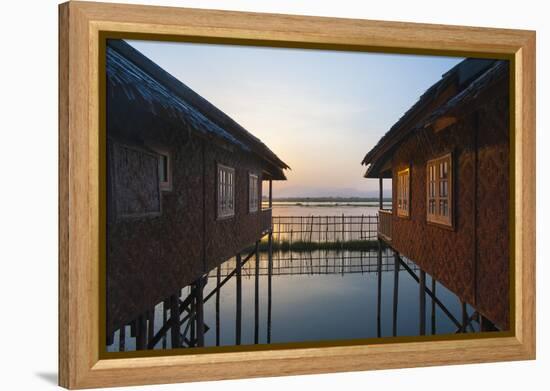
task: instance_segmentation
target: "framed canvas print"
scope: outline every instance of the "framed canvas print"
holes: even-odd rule
[[[84,388],[529,359],[535,358],[535,32],[527,31],[79,2],[60,4],[60,244],[60,331],[59,354],[60,386]]]

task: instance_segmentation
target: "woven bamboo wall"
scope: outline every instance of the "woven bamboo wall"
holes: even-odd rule
[[[237,149],[199,138],[179,127],[143,113],[120,110],[108,116],[108,135],[126,142],[164,145],[169,147],[173,155],[173,190],[162,194],[162,215],[155,217],[116,219],[108,203],[107,252],[107,330],[108,334],[195,280],[203,273],[211,269],[260,238],[261,230],[261,213],[248,214],[248,170],[254,170],[261,173],[261,164],[259,160]],[[216,222],[216,186],[217,162],[235,167],[237,179],[236,198],[236,216],[230,219]],[[206,227],[203,227],[203,206],[206,207]],[[207,258],[203,259],[203,245],[205,241]],[[205,166],[203,166],[203,145]]]
[[[507,212],[510,204],[509,187],[508,84],[506,79],[471,102],[458,113],[458,122],[438,132],[428,129],[418,131],[401,144],[393,157],[393,201],[396,206],[396,172],[406,166],[411,167],[411,203],[410,218],[392,217],[393,224],[392,245],[396,250],[417,263],[426,271],[458,295],[461,299],[475,306],[481,313],[503,329],[509,328],[509,217]],[[426,161],[448,153],[453,152],[454,196],[454,229],[428,224],[426,218]]]

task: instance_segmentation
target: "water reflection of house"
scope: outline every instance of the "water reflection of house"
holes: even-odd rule
[[[170,296],[175,297],[180,289],[196,280],[202,275],[260,239],[271,227],[271,209],[261,209],[262,181],[269,181],[269,197],[271,202],[271,180],[285,180],[284,169],[289,168],[266,145],[210,103],[123,41],[109,40],[106,51],[107,87],[107,159],[108,163],[107,236],[107,336],[112,336],[113,331],[128,323]]]
[[[366,155],[362,163],[368,166],[365,178],[380,178],[380,193],[382,198],[382,178],[392,178],[392,211],[381,210],[379,214],[379,236],[399,253],[413,260],[424,270],[452,290],[464,301],[474,306],[478,312],[501,329],[509,328],[509,272],[510,251],[509,208],[510,204],[509,81],[508,63],[504,61],[466,59],[443,75],[441,79],[426,91],[420,98]]]

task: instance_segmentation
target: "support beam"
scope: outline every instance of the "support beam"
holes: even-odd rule
[[[195,308],[196,312],[196,325],[197,331],[196,344],[199,348],[204,346],[204,333],[205,329],[204,324],[204,306],[203,293],[205,282],[205,278],[202,277],[197,280],[195,290],[196,288],[196,304]]]
[[[255,310],[254,317],[254,343],[257,344],[259,343],[259,265],[260,261],[259,250],[259,241],[256,241],[255,248],[255,287],[254,306]]]
[[[239,252],[236,256],[236,329],[235,327],[236,335],[236,345],[241,345],[241,336],[242,314],[242,274],[241,255]]]
[[[436,304],[432,297],[431,302],[431,334],[434,335],[436,334]],[[436,295],[436,282],[435,277],[434,279],[432,275],[431,282],[431,290],[434,296]]]
[[[216,346],[220,346],[220,293],[221,271],[221,267],[220,264],[217,268],[216,281],[216,297],[215,302],[216,322]]]
[[[419,286],[419,335],[425,335],[426,333],[426,296],[425,292],[426,288],[426,272],[420,269]]]
[[[396,251],[394,254],[394,279],[393,302],[393,315],[392,332],[392,336],[397,336],[397,321],[398,301],[398,297],[399,279],[400,257]]]
[[[426,293],[431,297],[450,320],[454,323],[456,327],[461,328],[461,324],[443,304],[435,295],[432,291],[426,288]],[[419,282],[419,278],[401,258],[397,255],[398,260],[403,267],[411,276],[417,282]]]
[[[269,179],[269,208],[272,208],[272,179]]]
[[[272,301],[272,281],[273,259],[273,251],[272,247],[273,241],[273,232],[270,232],[268,236],[268,302],[267,325],[267,344],[271,343],[271,323]]]
[[[381,297],[382,291],[381,293],[382,281],[382,249],[380,241],[378,244],[377,275],[377,337],[381,337]]]
[[[137,318],[136,331],[136,350],[142,350],[146,349],[147,345],[146,341],[147,335],[147,325],[146,316],[147,315],[143,314]]]
[[[126,329],[126,325],[124,325],[120,328],[119,337],[119,351],[121,352],[125,351],[125,347]]]
[[[379,179],[379,209],[382,210],[383,208],[383,179],[381,176]]]
[[[171,340],[171,344],[172,348],[177,348],[181,347],[180,332],[179,313],[180,315],[179,306],[179,299],[177,295],[172,295],[170,298],[170,316]],[[149,342],[150,344],[154,343],[154,340]]]

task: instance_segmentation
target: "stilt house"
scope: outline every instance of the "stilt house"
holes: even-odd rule
[[[510,212],[511,164],[510,143],[509,66],[507,61],[476,59],[465,59],[445,74],[404,114],[366,155],[362,163],[367,166],[365,178],[379,178],[381,200],[383,177],[392,180],[392,209],[379,211],[379,237],[400,254],[414,261],[424,270],[459,296],[461,300],[474,306],[480,314],[503,331],[510,327],[510,222],[513,217]]]
[[[284,170],[290,168],[258,139],[221,111],[125,42],[120,40],[109,40],[106,49],[107,135],[107,335],[131,321],[261,238],[271,227],[271,209],[262,207],[262,181],[269,181],[269,197],[271,206],[271,180],[285,180]]]

